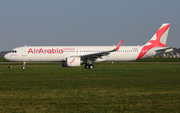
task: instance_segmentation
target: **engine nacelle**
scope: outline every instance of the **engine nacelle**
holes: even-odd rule
[[[67,57],[65,62],[64,60],[62,63],[62,67],[80,67],[81,65],[80,57]]]

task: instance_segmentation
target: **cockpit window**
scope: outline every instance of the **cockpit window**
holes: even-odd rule
[[[15,50],[10,51],[13,53],[17,53],[17,51]]]

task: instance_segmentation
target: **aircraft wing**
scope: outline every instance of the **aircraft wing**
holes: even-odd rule
[[[120,47],[123,41],[122,39],[117,46],[115,46],[117,47],[113,49],[108,51],[95,53],[82,55],[80,57],[83,59],[87,59],[94,60],[98,58],[102,58],[100,57],[105,56],[111,53],[112,52],[119,50]]]

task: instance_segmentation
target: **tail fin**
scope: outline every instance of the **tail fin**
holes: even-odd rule
[[[165,47],[168,34],[170,25],[169,23],[166,23],[162,24],[162,25],[159,29],[150,40],[150,41],[145,44],[144,46],[159,47]]]
[[[143,57],[151,48],[156,47],[165,47],[166,42],[169,30],[170,23],[169,25],[169,23],[166,23],[162,24],[162,25],[159,29],[150,40],[151,41],[147,42],[144,46],[143,44],[143,47],[140,53],[137,58],[137,60]]]

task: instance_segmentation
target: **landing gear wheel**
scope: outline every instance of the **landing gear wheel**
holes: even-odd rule
[[[90,66],[86,64],[85,67],[85,69],[89,69],[90,67]]]
[[[26,62],[23,62],[22,70],[23,69],[27,68],[24,66],[26,66]]]
[[[94,65],[90,64],[89,67],[91,69],[95,68],[94,67]]]
[[[25,69],[27,67],[23,66],[22,65],[22,69]]]
[[[90,64],[91,65],[86,64],[85,67],[85,69],[93,69],[94,67],[94,65]]]

